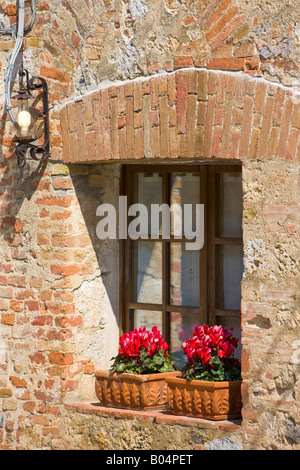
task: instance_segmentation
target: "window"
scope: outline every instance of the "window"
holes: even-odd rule
[[[242,186],[240,165],[201,165],[127,165],[123,167],[123,184],[122,191],[127,197],[128,208],[135,204],[142,204],[147,210],[143,219],[146,223],[139,223],[137,216],[140,212],[129,212],[127,223],[130,235],[133,222],[137,236],[133,237],[129,236],[123,243],[121,253],[122,290],[120,299],[123,327],[125,331],[143,326],[149,329],[156,325],[163,333],[164,337],[170,344],[171,351],[179,366],[183,358],[181,344],[190,335],[195,324],[216,323],[234,327],[234,333],[240,337],[240,318],[241,280],[243,269],[242,228]],[[186,234],[196,232],[196,203],[204,206],[204,243],[201,249],[191,250],[187,244],[193,242]],[[162,203],[173,210],[159,213],[159,224],[157,212],[153,213],[153,208],[162,208]],[[185,218],[186,204],[192,209],[192,218]],[[186,231],[188,222],[191,226]]]

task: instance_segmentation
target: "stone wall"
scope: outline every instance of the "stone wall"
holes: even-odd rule
[[[202,450],[241,450],[245,448],[241,433],[241,428],[239,420],[235,422],[212,422],[195,418],[189,418],[169,415],[162,412],[147,411],[143,412],[135,412],[131,410],[119,410],[107,409],[91,404],[73,404],[65,407],[63,428],[65,436],[73,436],[69,438],[59,437],[53,443],[54,448],[59,450],[74,449],[105,450],[137,450],[156,451],[163,450],[167,451]]]
[[[195,446],[197,438],[207,449],[223,441],[233,448],[299,449],[299,345],[298,276],[299,166],[299,13],[296,0],[281,2],[215,0],[211,1],[142,0],[54,0],[50,2],[39,0],[35,26],[26,36],[24,58],[29,71],[47,78],[50,94],[51,159],[45,166],[29,161],[22,172],[17,167],[14,153],[13,130],[4,107],[4,83],[8,59],[15,43],[10,36],[1,36],[0,43],[0,338],[0,449],[21,449],[82,448],[83,444],[78,428],[85,429],[86,447],[108,448],[107,440],[93,441],[94,424],[103,428],[103,416],[64,407],[65,403],[96,400],[92,391],[95,367],[106,367],[117,346],[118,328],[118,244],[99,242],[95,235],[96,222],[95,209],[102,201],[114,202],[119,194],[121,153],[129,160],[193,158],[243,160],[245,270],[242,288],[243,423],[236,439],[219,431],[183,429],[178,423],[163,423],[164,431],[172,429],[178,438],[178,446]],[[124,443],[124,447],[139,448],[143,427],[137,417],[129,422],[123,415],[122,421],[106,421],[107,430],[116,424],[127,431],[134,430],[132,441]],[[4,27],[15,22],[15,2],[3,0],[0,10],[0,20]],[[134,154],[129,154],[128,140],[119,148],[126,132],[135,133]],[[105,147],[94,139],[107,135],[107,145],[119,151],[106,153]],[[154,443],[158,422],[149,420],[147,424]],[[168,154],[160,137],[166,132],[169,138]],[[106,119],[97,130],[95,117],[99,115]],[[198,88],[200,75],[205,77],[206,89]],[[154,94],[158,100],[156,106],[150,106]],[[92,98],[94,108],[86,106]],[[69,144],[79,137],[74,148]]]
[[[297,415],[298,373],[299,366],[296,352],[299,339],[297,329],[300,314],[297,310],[297,287],[299,276],[297,265],[298,238],[296,225],[299,219],[298,190],[298,176],[299,95],[280,85],[271,84],[264,80],[233,73],[192,68],[114,85],[75,99],[60,109],[63,132],[63,153],[65,161],[70,163],[75,156],[77,162],[104,161],[151,161],[158,156],[169,161],[189,161],[194,158],[209,161],[241,161],[243,165],[243,204],[244,272],[242,284],[242,358],[243,380],[243,430],[253,438],[253,445],[278,446],[284,439],[292,445],[292,439],[288,437],[291,426],[295,437],[298,428],[295,419]],[[80,151],[81,139],[77,140],[79,125],[82,136],[97,135],[97,117],[106,122],[103,137],[108,145],[101,145],[102,152],[97,152],[97,146],[85,146],[86,153]],[[75,110],[80,102],[83,112],[82,120],[76,120]],[[277,431],[267,429],[274,418]],[[87,119],[91,106],[95,111],[92,119]],[[109,110],[107,116],[98,111],[104,107]],[[121,123],[125,125],[114,127],[114,123]],[[132,104],[128,108],[123,102]]]

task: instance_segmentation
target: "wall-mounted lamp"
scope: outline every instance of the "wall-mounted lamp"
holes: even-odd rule
[[[39,160],[44,160],[48,158],[50,153],[49,132],[49,117],[48,94],[48,89],[46,81],[40,77],[35,77],[29,78],[29,74],[27,70],[23,70],[22,64],[19,70],[19,89],[16,95],[11,98],[18,100],[18,109],[16,118],[14,125],[16,129],[16,134],[14,141],[18,143],[16,150],[19,166],[24,166],[28,149],[32,159]],[[35,97],[31,92],[42,90],[42,100],[43,106],[41,111],[34,108]],[[38,132],[40,128],[37,123],[41,118],[43,121],[42,129],[44,142],[40,145],[34,142],[38,140]]]
[[[46,160],[50,154],[48,89],[46,81],[41,77],[30,77],[28,70],[23,69],[23,39],[25,32],[29,30],[33,25],[36,12],[36,0],[31,0],[31,18],[28,25],[24,26],[25,8],[25,0],[17,0],[18,14],[17,29],[12,29],[0,30],[1,34],[12,34],[16,36],[16,42],[8,67],[5,85],[5,93],[6,109],[11,121],[15,127],[16,133],[14,140],[17,144],[16,153],[18,160],[18,164],[21,168],[25,165],[28,154],[35,160]],[[18,72],[19,80],[19,89],[17,93],[12,99],[16,99],[18,103],[17,115],[14,114],[11,99],[12,78],[16,62],[21,53],[21,59]],[[35,91],[37,92],[42,91],[42,110],[36,109],[36,97],[31,93]],[[43,121],[42,126],[37,125],[39,120]],[[39,143],[41,136],[43,133],[43,142]]]

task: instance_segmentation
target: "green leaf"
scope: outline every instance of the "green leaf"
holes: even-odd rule
[[[154,364],[152,359],[149,357],[147,357],[144,361],[144,365],[149,368],[151,368],[149,369],[153,368]]]
[[[221,364],[221,361],[218,355],[215,355],[214,357],[213,355],[210,361],[210,363],[214,365],[218,365]]]
[[[159,372],[163,373],[167,372],[170,372],[174,370],[174,368],[171,363],[166,362],[163,366],[163,367],[159,369]]]
[[[116,369],[116,372],[120,373],[124,372],[124,371],[126,368],[126,364],[122,363],[118,365]]]
[[[148,353],[147,355],[147,351],[146,349],[142,349],[140,352],[139,357],[141,361],[142,362],[144,362],[148,357],[149,359]]]
[[[153,357],[153,362],[157,365],[162,365],[164,361],[164,357],[158,356],[160,355],[156,355],[154,356]]]

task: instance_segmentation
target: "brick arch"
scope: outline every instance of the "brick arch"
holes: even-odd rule
[[[63,159],[65,163],[88,163],[106,161],[138,161],[142,159],[193,159],[197,158],[246,159],[280,158],[295,159],[300,158],[300,95],[285,87],[243,74],[192,68],[111,85],[94,91],[65,104],[60,108],[60,116],[63,144]]]

